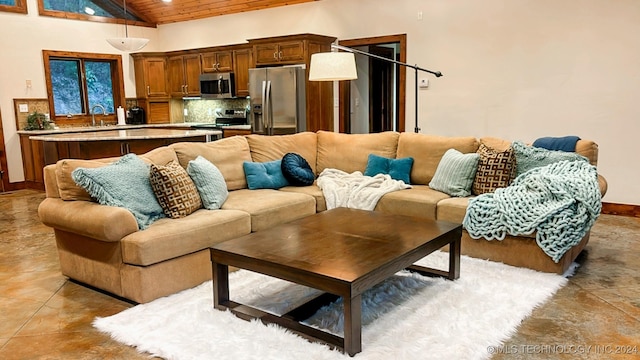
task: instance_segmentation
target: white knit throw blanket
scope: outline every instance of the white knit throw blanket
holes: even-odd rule
[[[323,192],[325,198],[327,209],[342,207],[367,210],[374,210],[379,199],[385,194],[393,191],[410,188],[412,187],[406,184],[402,181],[392,179],[388,174],[378,174],[372,177],[368,176],[364,176],[361,172],[357,171],[350,174],[337,169],[327,168],[322,171],[317,180],[317,184]]]
[[[497,189],[494,193],[483,194],[470,200],[464,220],[463,225],[471,237],[476,239],[481,238],[503,240],[506,234],[515,235],[526,235],[536,231],[536,241],[543,251],[557,263],[567,250],[579,243],[601,212],[601,196],[598,183],[596,168],[585,161],[571,161],[565,160],[545,166],[532,169],[517,177],[509,187]]]

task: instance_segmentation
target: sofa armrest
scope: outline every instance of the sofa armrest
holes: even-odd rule
[[[58,198],[47,198],[40,203],[38,210],[38,214],[42,222],[48,226],[65,231],[74,233],[107,242],[115,242],[132,233],[138,231],[138,225],[132,213],[123,208],[101,205],[97,203],[85,201],[65,201]]]
[[[601,194],[601,198],[602,196],[603,198],[606,193],[608,188],[608,184],[606,180],[602,175],[598,174],[598,182]]]

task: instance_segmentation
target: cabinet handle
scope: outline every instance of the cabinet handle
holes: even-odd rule
[[[282,52],[281,50],[278,54],[278,57],[280,61],[282,58]]]
[[[273,53],[273,56],[275,60],[279,60],[278,59],[277,55],[278,57],[278,52],[277,51]]]
[[[184,93],[187,94],[188,94],[188,84],[184,85]]]
[[[147,85],[147,95],[150,95],[150,87],[151,86]]]

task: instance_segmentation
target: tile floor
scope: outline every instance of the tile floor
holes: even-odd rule
[[[97,316],[110,316],[133,305],[70,281],[60,275],[53,231],[38,221],[37,206],[44,197],[43,192],[23,190],[18,192],[0,194],[0,359],[149,359],[148,355],[138,353],[132,348],[120,344],[93,329],[90,322]],[[549,301],[533,311],[532,315],[524,321],[518,331],[499,349],[488,349],[502,352],[494,355],[492,359],[545,359],[550,358],[583,359],[640,359],[640,218],[602,215],[593,228],[590,242],[579,259],[581,266],[570,282]],[[636,354],[615,354],[615,352],[626,352],[635,348]]]

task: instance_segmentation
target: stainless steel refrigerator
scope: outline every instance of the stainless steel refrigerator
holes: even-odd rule
[[[305,70],[304,66],[287,66],[283,67],[277,67],[249,69],[250,117],[252,132],[257,134],[272,135],[290,134],[305,131],[306,125]]]

